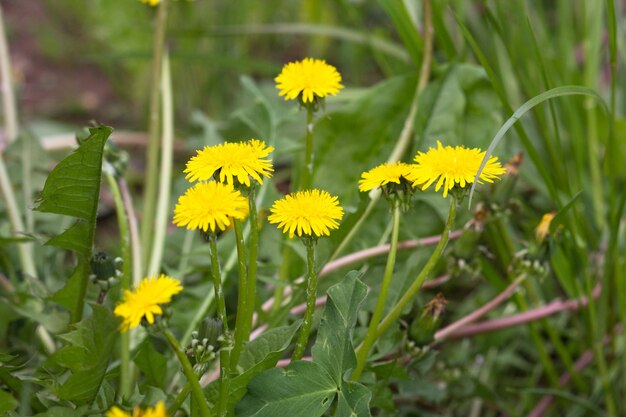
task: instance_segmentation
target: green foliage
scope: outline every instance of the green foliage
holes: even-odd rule
[[[245,347],[239,359],[240,374],[233,378],[230,382],[230,393],[228,404],[228,409],[234,409],[235,405],[246,395],[248,385],[253,378],[267,370],[274,367],[284,352],[289,346],[297,331],[301,325],[301,321],[297,321],[288,326],[283,326],[269,330],[256,339],[249,342]],[[210,401],[216,403],[219,392],[220,381],[216,381],[208,387],[208,396]]]
[[[624,10],[612,0],[558,0],[551,2],[464,2],[459,0],[293,1],[278,0],[225,2],[169,0],[166,40],[172,67],[174,107],[169,117],[176,121],[176,151],[161,155],[177,165],[173,196],[189,187],[180,172],[187,157],[204,146],[256,137],[273,146],[274,177],[257,190],[261,233],[258,264],[257,325],[268,327],[245,346],[237,367],[230,372],[225,407],[231,416],[352,416],[530,415],[547,395],[554,400],[542,416],[626,415],[625,335],[614,330],[626,322],[626,272],[624,231],[626,130],[623,61]],[[127,410],[164,400],[168,408],[196,417],[199,385],[190,400],[188,382],[215,376],[218,361],[195,363],[180,375],[181,357],[172,353],[154,328],[119,337],[118,323],[112,312],[124,290],[112,282],[93,304],[99,287],[87,285],[93,246],[111,248],[112,259],[120,253],[118,224],[145,228],[140,207],[151,203],[141,196],[144,131],[146,126],[154,29],[159,8],[138,1],[45,0],[2,7],[12,57],[38,64],[32,67],[6,61],[17,73],[20,110],[23,125],[15,142],[0,141],[0,160],[7,168],[0,181],[0,415],[57,417],[99,415],[117,404]],[[349,380],[355,364],[354,346],[363,340],[381,283],[386,254],[362,258],[362,250],[388,242],[389,209],[383,198],[370,208],[370,194],[357,192],[360,173],[387,160],[402,133],[408,133],[409,145],[400,159],[407,162],[439,140],[444,144],[481,147],[504,163],[514,155],[507,177],[495,185],[480,184],[469,205],[459,206],[458,239],[450,242],[431,275],[448,277],[434,288],[422,288],[391,328],[376,340],[360,382]],[[293,280],[305,272],[303,247],[298,240],[288,241],[265,220],[271,203],[296,186],[303,159],[306,111],[278,96],[273,80],[285,63],[307,56],[324,59],[339,69],[345,89],[327,100],[314,119],[314,185],[338,196],[345,213],[340,229],[318,242],[315,264],[320,270],[367,209],[367,220],[340,254],[342,266],[321,277],[318,293],[328,292],[326,307],[313,323],[312,361],[296,361],[278,370],[279,360],[288,358],[301,322],[292,308],[304,302],[304,290]],[[157,319],[159,326],[168,326],[188,353],[192,331],[215,310],[208,246],[200,234],[168,228],[161,271],[182,280],[185,288]],[[127,202],[136,208],[132,218],[100,190],[103,150],[112,128],[91,128],[87,139],[69,157],[59,134],[73,130],[75,120],[109,120],[119,127],[119,147],[130,154],[128,175],[107,184],[128,190]],[[400,241],[440,234],[448,207],[440,194],[416,191],[415,206],[402,215]],[[389,312],[420,271],[432,251],[430,244],[399,251],[384,313]],[[218,248],[229,324],[235,323],[237,295],[235,238],[228,230],[219,235]],[[522,283],[507,300],[461,329],[477,332],[438,341],[435,331],[479,310],[514,281]],[[447,301],[446,310],[426,329],[420,312],[439,291]],[[488,333],[482,331],[510,316],[527,319],[547,309],[551,315]],[[273,310],[260,308],[281,284],[293,291]],[[548,211],[557,213],[544,240],[535,239],[536,224]],[[203,389],[214,415],[222,388],[218,378]],[[435,40],[429,72],[420,74],[429,29]],[[127,277],[141,278],[143,266],[132,263],[140,248],[125,256]],[[60,93],[53,98],[31,92],[42,80]],[[426,75],[413,120],[407,120],[421,75]],[[29,19],[37,20],[37,36],[23,38]],[[432,28],[426,27],[424,5],[432,5]],[[68,81],[82,96],[66,97]],[[3,120],[9,120],[10,103],[2,101]],[[285,245],[293,249],[289,260],[282,257]],[[12,191],[18,209],[6,204]],[[285,282],[278,279],[280,269],[288,270]],[[165,205],[170,215],[174,200]],[[25,225],[16,229],[15,217]]]
[[[50,356],[49,363],[58,365],[69,370],[70,376],[65,375],[60,379],[55,391],[59,398],[66,401],[71,401],[77,405],[91,404],[97,396],[104,379],[116,338],[119,322],[108,308],[94,304],[92,315],[75,325],[76,329],[59,336],[68,344]]]
[[[48,176],[36,209],[41,212],[52,213],[79,218],[74,225],[59,235],[49,240],[47,244],[75,251],[78,257],[78,263],[74,272],[63,289],[56,293],[51,299],[72,312],[72,321],[75,322],[81,319],[83,312],[83,306],[89,270],[89,262],[93,245],[100,189],[104,146],[112,131],[110,127],[103,126],[90,129],[90,136],[82,142],[81,146],[57,165]]]
[[[276,415],[311,416],[321,416],[337,399],[336,412],[338,416],[369,416],[369,404],[371,393],[365,386],[347,379],[347,373],[357,364],[352,341],[352,335],[359,310],[367,292],[367,288],[358,278],[358,273],[352,271],[341,282],[328,290],[328,299],[316,341],[312,348],[312,362],[302,361],[293,361],[284,370],[275,368],[264,372],[252,380],[248,388],[249,392],[237,408],[237,416],[272,416]]]

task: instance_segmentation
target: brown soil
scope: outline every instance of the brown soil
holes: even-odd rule
[[[79,55],[70,62],[63,62],[45,55],[39,43],[40,35],[37,31],[50,22],[45,3],[38,0],[1,0],[3,10],[9,46],[12,62],[14,82],[17,88],[18,107],[22,121],[27,121],[34,118],[50,118],[84,124],[93,119],[107,123],[111,122],[109,109],[120,102],[104,74],[95,64],[81,60]]]

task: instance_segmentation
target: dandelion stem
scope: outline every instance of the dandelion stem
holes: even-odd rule
[[[292,355],[292,361],[299,360],[303,357],[308,341],[312,324],[313,315],[315,310],[317,279],[315,268],[315,242],[309,241],[305,243],[307,252],[307,256],[306,295],[307,300],[306,304],[306,308],[304,316],[304,321],[297,340],[295,349]]]
[[[167,411],[167,415],[172,416],[176,415],[176,413],[182,405],[185,400],[189,394],[191,390],[191,384],[187,383],[178,394],[175,399],[173,404],[169,407]]]
[[[180,345],[169,329],[164,326],[160,326],[161,331],[167,340],[171,348],[177,357],[182,367],[184,373],[191,387],[192,395],[195,400],[202,417],[210,417],[211,413],[199,382],[197,375],[196,375],[190,362]]]
[[[217,250],[217,238],[215,232],[209,232],[208,237],[211,254],[211,263],[214,287],[214,296],[216,300],[217,312],[218,319],[222,322],[224,333],[228,333],[229,331],[226,312],[225,301],[222,285],[219,262]]]
[[[149,248],[152,237],[154,222],[157,189],[159,162],[159,135],[160,131],[159,124],[161,75],[169,0],[161,0],[158,6],[152,56],[152,69],[150,89],[149,126],[149,139],[147,153],[147,161],[146,184],[143,209],[143,218],[141,234],[142,248]],[[143,263],[145,267],[148,263],[149,252],[143,254]]]
[[[313,118],[314,110],[312,105],[306,105],[307,113],[307,118],[305,142],[305,149],[304,164],[300,183],[299,190],[305,190],[311,188],[312,183],[313,167]]]
[[[238,260],[238,266],[239,282],[236,320],[234,334],[234,345],[230,357],[230,369],[232,373],[236,370],[239,357],[244,341],[247,337],[245,333],[246,329],[245,322],[248,316],[248,306],[247,302],[248,296],[248,281],[246,263],[246,258],[243,233],[242,221],[238,219],[233,219]]]
[[[119,230],[121,248],[120,249],[123,261],[123,267],[120,285],[120,292],[127,290],[130,286],[132,270],[132,255],[130,247],[129,230],[128,218],[118,183],[112,172],[114,168],[107,163],[103,171],[105,176],[114,200]],[[119,396],[123,399],[130,397],[132,390],[132,376],[130,356],[130,336],[129,332],[122,332],[120,340],[120,375]]]
[[[228,368],[230,363],[230,348],[231,338],[228,326],[225,303],[225,299],[223,291],[217,251],[217,238],[215,233],[211,232],[208,235],[211,254],[211,261],[214,285],[214,294],[216,301],[218,319],[222,322],[223,328],[223,344],[220,353],[220,393],[218,405],[218,414],[220,417],[226,414],[226,403],[228,398],[229,382]]]
[[[360,378],[366,362],[368,354],[377,337],[376,331],[382,317],[387,300],[387,295],[392,279],[396,256],[399,232],[400,214],[399,200],[393,200],[393,218],[392,233],[389,252],[380,291],[375,309],[370,321],[366,337],[357,351],[357,365],[351,377],[352,380],[356,381]]]
[[[247,298],[248,314],[244,323],[246,325],[244,333],[245,340],[248,340],[255,308],[256,300],[257,263],[259,244],[259,233],[258,216],[256,202],[256,188],[254,185],[250,188],[249,201],[249,213],[250,233],[249,242],[250,246],[249,250],[248,269],[248,281]]]
[[[376,337],[380,337],[389,327],[393,323],[398,319],[406,307],[413,299],[421,287],[423,283],[434,267],[441,256],[449,238],[450,232],[453,226],[456,215],[457,203],[457,199],[454,194],[450,194],[451,199],[448,218],[441,236],[441,238],[433,253],[411,285],[401,298],[383,320],[378,327],[376,333]],[[359,345],[357,352],[362,348]]]

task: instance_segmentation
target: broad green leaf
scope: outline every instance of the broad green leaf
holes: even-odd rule
[[[49,239],[46,243],[46,245],[55,246],[70,250],[82,255],[88,257],[90,252],[91,247],[89,243],[85,241],[85,236],[89,236],[89,224],[83,220],[78,220],[77,222],[60,234]]]
[[[103,126],[90,129],[90,135],[79,148],[63,160],[52,170],[47,179],[40,197],[39,204],[36,208],[37,211],[53,213],[80,218],[92,222],[97,208],[100,185],[103,146],[113,130],[109,127]]]
[[[156,350],[153,345],[151,338],[148,337],[143,341],[138,350],[134,359],[136,365],[147,378],[147,383],[159,387],[163,387],[164,385],[167,373],[167,358]]]
[[[104,144],[113,130],[109,127],[101,126],[89,129],[90,134],[75,151],[60,162],[48,176],[39,200],[39,205],[34,209],[39,211],[59,214],[79,218],[75,224],[59,235],[49,240],[47,244],[75,251],[78,255],[77,267],[65,286],[50,298],[71,312],[73,322],[79,321],[82,317],[84,298],[89,272],[89,261],[93,244],[100,187]]]
[[[6,413],[12,410],[16,409],[19,404],[17,400],[9,393],[3,390],[0,390],[0,414]]]
[[[297,321],[289,326],[284,326],[268,330],[256,339],[248,343],[245,347],[241,355],[239,362],[239,367],[243,370],[241,374],[233,378],[230,382],[230,394],[229,398],[228,409],[233,409],[238,402],[245,396],[249,382],[263,371],[270,369],[275,366],[284,351],[290,344],[297,331],[301,325],[301,321]],[[215,403],[218,397],[220,381],[219,380],[212,383],[207,390],[209,401]]]
[[[60,399],[71,401],[77,404],[90,404],[96,396],[103,380],[118,331],[118,321],[108,308],[98,305],[93,305],[93,315],[75,325],[76,329],[59,337],[68,342],[68,345],[56,352],[51,358],[59,364],[68,368],[71,374],[56,391]]]
[[[334,379],[337,386],[341,386],[344,373],[356,366],[356,358],[352,344],[352,335],[359,309],[367,294],[367,286],[358,279],[359,273],[351,270],[340,283],[335,285],[328,290],[328,298],[318,332],[317,338],[312,350],[313,361],[321,365]]]
[[[425,151],[428,146],[433,146],[438,140],[447,145],[462,145],[470,147],[484,147],[500,125],[501,121],[500,111],[501,105],[482,68],[475,65],[462,63],[449,65],[436,74],[420,96],[419,103],[419,111],[416,118],[415,130],[420,138],[408,159],[411,159],[416,151]]]
[[[323,187],[332,194],[338,196],[343,206],[357,206],[359,197],[357,186],[361,172],[385,161],[391,152],[401,131],[414,95],[416,80],[415,76],[399,76],[382,82],[373,87],[356,100],[336,111],[320,116],[314,128],[315,150],[314,184]]]
[[[358,279],[359,273],[351,270],[342,281],[329,289],[327,302],[320,325],[317,338],[312,350],[313,362],[321,365],[334,380],[338,388],[337,405],[337,416],[370,416],[369,405],[371,394],[369,389],[359,383],[347,381],[344,377],[349,370],[353,369],[356,364],[356,357],[352,341],[353,332],[359,310],[367,295],[367,286]]]
[[[236,415],[240,417],[272,417],[279,416],[302,417],[319,417],[329,408],[337,392],[337,387],[334,381],[321,365],[313,362],[295,361],[284,369],[275,368],[261,374],[252,380],[248,388],[249,393],[238,406]]]
[[[369,405],[372,396],[369,389],[361,384],[354,382],[350,382],[344,381],[341,389],[338,393],[338,400],[336,417],[363,417],[371,415]]]

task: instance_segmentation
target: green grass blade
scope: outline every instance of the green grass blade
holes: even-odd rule
[[[576,95],[590,96],[598,100],[608,115],[609,111],[602,97],[592,89],[580,86],[563,86],[554,88],[536,96],[529,100],[517,109],[513,115],[509,118],[495,135],[488,148],[482,161],[471,188],[469,199],[470,206],[476,184],[489,158],[496,147],[510,128],[527,112],[539,104],[547,100],[565,96]]]

